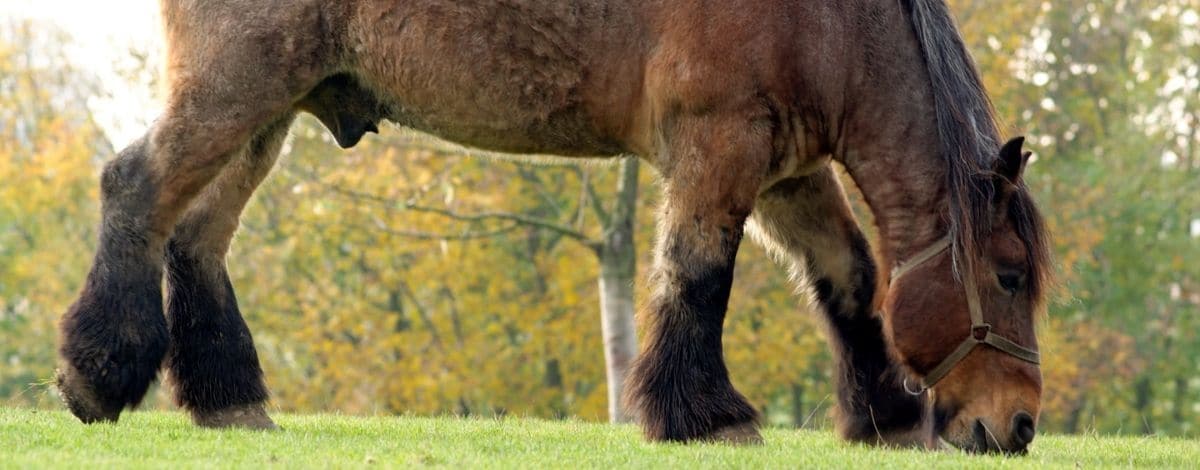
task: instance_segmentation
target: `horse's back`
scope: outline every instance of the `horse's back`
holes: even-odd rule
[[[654,152],[661,124],[674,114],[759,104],[779,115],[803,108],[828,108],[832,83],[841,83],[836,72],[837,34],[846,24],[837,7],[821,2],[751,1],[703,2],[688,0],[569,0],[554,2],[535,0],[424,1],[362,0],[323,2],[312,0],[163,0],[163,10],[170,49],[168,84],[195,77],[217,87],[222,80],[287,81],[272,87],[294,90],[298,102],[327,78],[339,74],[350,76],[366,92],[384,118],[467,145],[508,152],[583,155]]]
[[[361,0],[352,12],[348,38],[354,71],[388,103],[394,121],[462,142],[506,151],[575,154],[654,151],[656,126],[670,114],[731,106],[767,95],[782,107],[792,106],[801,47],[813,29],[805,23],[828,23],[824,19],[798,17],[823,8],[782,1],[699,2],[680,0],[637,2],[623,0],[513,1],[485,0],[466,2],[447,0],[422,2],[419,6],[393,0]]]

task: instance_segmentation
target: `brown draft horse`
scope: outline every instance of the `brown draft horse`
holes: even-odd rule
[[[659,171],[665,185],[650,298],[645,304],[646,343],[634,368],[627,397],[650,440],[757,442],[756,411],[731,384],[723,359],[721,337],[735,259],[744,226],[803,279],[824,311],[837,358],[838,432],[847,439],[875,443],[929,443],[938,436],[964,449],[1020,452],[1032,441],[1042,392],[1033,322],[1048,271],[1047,244],[1040,220],[1021,177],[1026,158],[1018,138],[1002,149],[988,97],[942,0],[787,1],[783,0],[426,0],[163,0],[168,97],[165,112],[143,138],[126,148],[102,172],[103,211],[99,250],[80,297],[62,319],[58,385],[70,410],[83,421],[115,420],[124,407],[138,404],[161,366],[166,368],[178,402],[202,426],[274,427],[264,410],[267,393],[250,333],[241,317],[224,259],[242,208],[272,166],[297,111],[312,112],[348,148],[384,119],[482,149],[581,156],[636,154]],[[887,286],[829,163],[842,163],[867,199],[880,229],[879,262],[907,272]],[[161,287],[167,278],[165,315]]]

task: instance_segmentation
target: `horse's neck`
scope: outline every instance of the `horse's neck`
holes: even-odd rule
[[[844,164],[870,206],[880,235],[882,262],[886,268],[917,253],[946,235],[944,219],[947,207],[946,166],[941,154],[931,86],[920,49],[906,19],[883,20],[889,26],[862,47],[874,48],[874,62],[860,64],[862,70],[854,71],[846,95],[846,115],[838,137],[839,159]]]
[[[872,211],[879,233],[884,267],[889,268],[894,264],[909,258],[946,235],[945,214],[948,207],[945,174],[936,146],[920,149],[905,149],[903,145],[881,145],[872,149],[863,148],[846,166]]]

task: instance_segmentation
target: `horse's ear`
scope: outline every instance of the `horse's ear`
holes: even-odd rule
[[[995,163],[994,173],[1006,179],[1009,184],[1018,185],[1031,153],[1022,150],[1024,141],[1024,137],[1016,137],[1008,141],[1001,149],[999,158]]]

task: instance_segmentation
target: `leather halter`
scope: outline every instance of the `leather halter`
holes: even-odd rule
[[[971,322],[971,330],[967,337],[946,357],[918,382],[919,390],[913,390],[909,387],[907,377],[903,383],[905,391],[913,395],[919,395],[930,389],[943,378],[978,345],[985,344],[1021,360],[1037,365],[1040,358],[1038,352],[1021,346],[1014,342],[991,331],[991,325],[984,321],[979,299],[978,289],[972,272],[966,270],[962,275]],[[891,282],[895,282],[902,276],[947,250],[953,244],[949,235],[920,252],[906,262],[899,265],[892,271]]]

